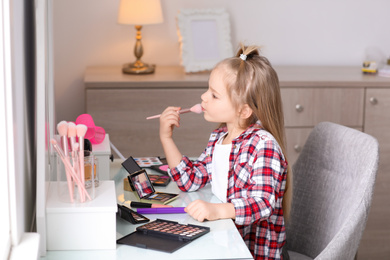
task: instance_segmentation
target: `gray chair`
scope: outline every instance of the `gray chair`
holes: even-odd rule
[[[293,167],[293,199],[290,220],[286,225],[287,233],[287,247],[291,260],[300,259],[310,259],[343,260],[354,259],[364,230],[370,207],[379,159],[379,149],[377,140],[369,135],[354,129],[328,122],[322,122],[313,129],[304,146],[299,157]]]

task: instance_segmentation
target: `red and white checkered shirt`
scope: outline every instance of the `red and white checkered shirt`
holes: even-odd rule
[[[240,233],[255,259],[281,259],[282,247],[284,246],[286,237],[282,206],[282,201],[286,185],[287,163],[279,145],[271,134],[263,129],[259,121],[232,141],[232,149],[229,159],[229,166],[227,196],[227,201],[234,204],[236,216],[235,223]],[[204,187],[207,183],[212,182],[212,159],[214,147],[220,136],[227,132],[227,127],[222,127],[211,133],[207,148],[194,163],[185,156],[177,167],[169,170],[170,175],[182,191],[194,191]]]

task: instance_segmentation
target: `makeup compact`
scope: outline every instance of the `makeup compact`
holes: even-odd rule
[[[149,177],[153,185],[158,186],[167,186],[170,182],[171,180],[167,173],[167,165],[155,165],[149,167],[154,170],[163,174],[164,175],[154,174],[149,174]],[[129,158],[122,163],[122,165],[126,170],[129,174],[131,174],[139,171],[142,170],[142,169],[137,161],[140,159],[134,158],[130,156]],[[131,189],[134,190],[132,183],[130,183]],[[166,160],[161,158],[161,162],[166,162]],[[160,169],[165,169],[163,170]]]
[[[126,206],[117,204],[118,209],[117,214],[118,216],[127,221],[133,224],[138,224],[142,223],[149,222],[149,219],[139,213],[138,213],[127,207]]]
[[[163,164],[163,165],[154,166],[150,166],[150,168],[164,175],[168,176],[168,166],[167,164]]]
[[[156,192],[150,180],[148,175],[145,170],[143,170],[130,174],[128,177],[129,182],[134,188],[135,192],[138,196],[141,202],[153,203],[162,204],[166,204],[177,198],[178,194],[169,193],[161,192]]]
[[[155,192],[154,186],[147,173],[146,170],[141,168],[133,157],[130,157],[121,164],[126,170],[129,173],[128,180],[132,190],[134,191],[139,198],[141,202],[162,204],[166,204],[177,198],[178,194],[167,193],[163,192]],[[167,186],[171,179],[167,176],[160,176],[159,178],[153,177],[156,186]]]
[[[210,228],[203,226],[187,224],[181,224],[177,222],[160,219],[147,223],[136,228],[136,231],[122,238],[117,240],[117,244],[122,244],[161,251],[167,252],[171,253],[188,244],[194,240],[210,232]]]
[[[160,165],[154,165],[150,166],[150,168],[164,175],[168,176],[168,170],[169,166],[168,166],[166,158],[161,158],[159,157],[160,160],[162,164]]]

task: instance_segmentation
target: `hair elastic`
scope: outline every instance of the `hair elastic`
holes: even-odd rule
[[[240,58],[245,61],[247,57],[248,56],[244,54],[240,54]]]

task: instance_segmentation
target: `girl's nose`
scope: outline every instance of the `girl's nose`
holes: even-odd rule
[[[201,99],[204,103],[206,100],[206,95],[207,91],[205,92],[201,95]]]

